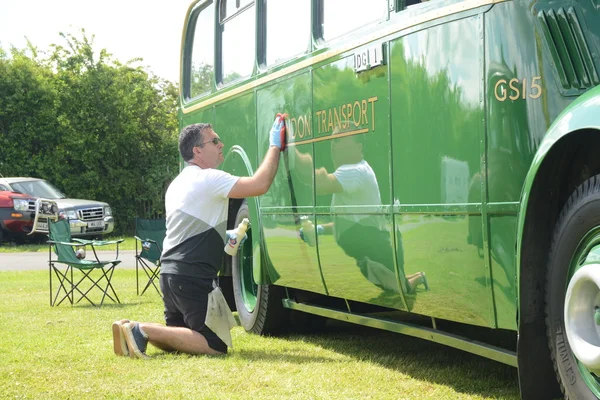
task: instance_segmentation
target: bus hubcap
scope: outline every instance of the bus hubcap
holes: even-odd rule
[[[565,299],[564,319],[567,337],[572,351],[579,361],[591,372],[600,375],[600,264],[589,264],[578,269],[569,282]]]

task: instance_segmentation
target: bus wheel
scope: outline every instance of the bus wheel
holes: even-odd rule
[[[239,249],[237,255],[232,257],[232,267],[233,289],[236,306],[241,324],[247,332],[264,335],[281,333],[286,326],[286,319],[287,313],[281,304],[283,289],[272,285],[260,285],[255,282],[253,276],[253,254],[260,251],[259,245],[253,247],[252,238],[253,227],[251,225],[247,232],[248,238]],[[237,214],[234,227],[238,225],[245,218],[249,218],[248,205],[244,200]],[[259,229],[256,225],[253,229]]]
[[[579,186],[570,197],[562,210],[555,227],[548,263],[546,287],[546,326],[548,341],[555,370],[566,399],[593,399],[600,398],[600,174],[589,179]]]

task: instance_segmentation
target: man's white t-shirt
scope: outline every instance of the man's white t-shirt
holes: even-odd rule
[[[203,169],[194,165],[189,165],[176,177],[167,190],[165,199],[166,215],[166,236],[163,243],[163,250],[161,258],[161,273],[182,275],[194,277],[211,279],[215,278],[221,265],[223,256],[229,204],[228,194],[239,178],[223,171],[214,169]]]

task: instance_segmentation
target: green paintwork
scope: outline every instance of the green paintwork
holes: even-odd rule
[[[250,175],[256,170],[268,147],[268,134],[276,112],[288,112],[288,138],[293,144],[282,156],[276,178],[268,193],[258,199],[248,199],[254,232],[252,239],[254,282],[273,284],[479,326],[517,330],[519,272],[523,230],[530,191],[546,155],[557,141],[582,129],[600,129],[600,88],[598,82],[600,27],[597,1],[510,1],[463,7],[467,3],[455,0],[435,0],[390,13],[385,22],[328,44],[312,38],[307,44],[307,53],[267,70],[257,66],[253,76],[183,105],[186,109],[204,107],[181,115],[181,125],[200,121],[213,122],[228,150],[223,169],[238,175]],[[359,73],[354,72],[353,55],[373,46],[383,49],[385,64]],[[361,184],[358,192],[337,192],[324,177],[352,173]],[[331,310],[327,316],[370,325],[369,319],[348,317]],[[553,39],[568,21],[574,28],[564,42]],[[580,58],[568,59],[575,46],[583,46]],[[498,359],[475,345],[466,350]],[[448,15],[431,14],[455,7]],[[512,355],[501,362],[516,364]],[[396,330],[378,322],[371,325]]]

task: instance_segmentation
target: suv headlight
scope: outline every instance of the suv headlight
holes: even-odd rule
[[[63,211],[67,218],[70,220],[78,219],[77,213],[76,210],[72,210],[72,209],[70,210],[65,210]]]
[[[111,206],[105,206],[104,208],[104,212],[105,216],[112,216],[112,211],[110,207]]]
[[[28,201],[29,200],[21,199],[13,199],[14,207],[15,210],[20,211],[27,211],[29,206]]]

